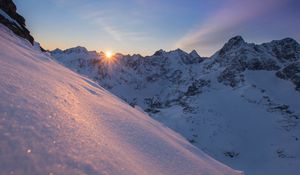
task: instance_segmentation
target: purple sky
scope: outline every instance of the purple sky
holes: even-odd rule
[[[27,23],[35,38],[38,41],[47,49],[53,49],[58,47],[63,49],[79,45],[87,47],[90,50],[113,50],[114,52],[129,53],[139,53],[143,55],[149,55],[160,49],[170,50],[180,48],[189,51],[196,49],[200,55],[209,56],[221,48],[224,43],[230,38],[236,35],[242,35],[246,41],[259,43],[266,42],[275,39],[281,39],[287,37],[291,37],[299,41],[300,39],[300,0],[294,0],[177,0],[76,0],[14,0],[18,7],[18,11],[27,19]]]

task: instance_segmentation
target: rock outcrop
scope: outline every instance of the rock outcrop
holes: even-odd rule
[[[16,6],[13,2],[12,0],[0,0],[0,7],[1,11],[0,16],[0,23],[4,25],[14,32],[17,35],[26,39],[32,44],[34,43],[34,39],[31,35],[29,30],[26,27],[25,20],[22,16],[18,14],[16,10],[17,10]]]

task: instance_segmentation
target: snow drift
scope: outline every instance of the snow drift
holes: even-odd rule
[[[178,175],[209,174],[215,175],[228,174],[240,174],[240,173],[216,161],[197,149],[179,135],[155,121],[143,113],[131,107],[90,80],[80,76],[55,62],[46,54],[35,48],[27,41],[18,37],[5,27],[0,24],[0,147],[0,174],[118,174],[149,174],[153,175],[166,174]]]

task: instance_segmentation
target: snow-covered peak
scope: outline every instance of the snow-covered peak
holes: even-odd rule
[[[196,57],[200,57],[200,56],[197,52],[196,50],[192,50],[189,54],[191,56],[195,58]]]
[[[217,52],[212,56],[210,67],[217,64],[224,68],[232,70],[238,70],[243,71],[248,69],[253,70],[277,70],[286,65],[299,60],[300,56],[300,45],[295,40],[290,38],[286,38],[281,40],[276,40],[266,43],[261,44],[247,43],[239,36],[236,36],[228,41],[224,46],[224,47]]]
[[[243,40],[242,36],[238,35],[236,36],[235,36],[230,39],[229,40],[227,43],[229,45],[239,45],[245,43],[244,38]]]
[[[152,57],[160,57],[173,59],[180,58],[180,57],[188,55],[186,52],[179,48],[177,48],[177,49],[169,51],[166,51],[161,49],[155,52],[152,56],[147,56],[151,58]]]
[[[162,49],[161,49],[157,51],[152,55],[155,56],[161,56],[165,53],[167,52]]]
[[[300,47],[299,43],[295,40],[291,38],[284,38],[286,39],[279,40],[275,40],[269,43],[265,43],[261,45],[271,51],[272,51],[277,58],[282,61],[286,61],[288,62],[300,60]]]
[[[79,46],[76,47],[67,49],[62,52],[69,54],[72,53],[78,53],[76,54],[81,53],[88,53],[88,51],[85,47]]]
[[[220,52],[220,54],[223,54],[231,50],[234,50],[239,48],[246,44],[246,43],[242,37],[240,36],[236,36],[230,39],[229,40],[223,47]]]
[[[188,54],[186,52],[179,48],[178,48],[173,51],[169,51],[171,52],[175,52],[179,54]]]
[[[290,37],[279,40],[275,40],[271,41],[271,44],[276,45],[289,45],[290,47],[294,47],[299,46],[299,43],[295,40],[292,38],[288,38]]]
[[[57,48],[52,51],[50,52],[53,54],[62,54],[63,52],[64,51],[58,48]]]
[[[72,61],[78,62],[79,60],[80,64],[83,64],[83,60],[98,60],[106,54],[102,53],[98,53],[95,51],[88,51],[85,47],[79,46],[71,48],[64,50],[58,49],[58,48],[52,51],[50,51],[51,55],[62,62],[70,62],[68,61],[74,62]]]

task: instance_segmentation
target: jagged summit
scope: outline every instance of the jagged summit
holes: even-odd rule
[[[179,48],[176,49],[170,52],[175,52],[182,53],[186,54],[186,52]]]
[[[270,43],[277,43],[284,44],[299,45],[299,44],[295,39],[288,37],[280,40],[274,40]]]
[[[245,43],[244,38],[243,40],[242,36],[238,35],[236,36],[235,36],[230,39],[229,38],[228,44],[233,44],[237,45],[241,43]]]
[[[246,44],[246,43],[242,37],[238,35],[239,36],[232,37],[234,38],[228,39],[230,40],[226,43],[225,44],[220,51],[220,55],[224,55],[226,52],[236,49],[240,48],[241,46]]]
[[[178,49],[167,51],[166,51],[162,49],[159,50],[154,53],[153,56],[161,56],[171,54],[178,54],[182,55],[182,54],[186,55],[188,53],[179,48],[176,48]]]
[[[159,56],[163,55],[166,51],[165,51],[162,49],[161,49],[157,51],[152,55],[155,56]]]
[[[59,54],[63,53],[63,50],[62,50],[58,48],[55,49],[50,52],[54,54]]]
[[[189,54],[190,56],[195,57],[200,57],[200,56],[197,52],[196,50],[192,50]]]
[[[84,47],[80,46],[76,46],[78,47],[75,47],[64,50],[65,53],[86,53],[89,51]]]
[[[264,43],[263,46],[267,48],[270,48],[280,60],[284,62],[287,61],[295,61],[300,60],[300,47],[299,43],[295,40],[291,38],[284,38],[286,39],[279,40],[275,40],[269,43]]]

